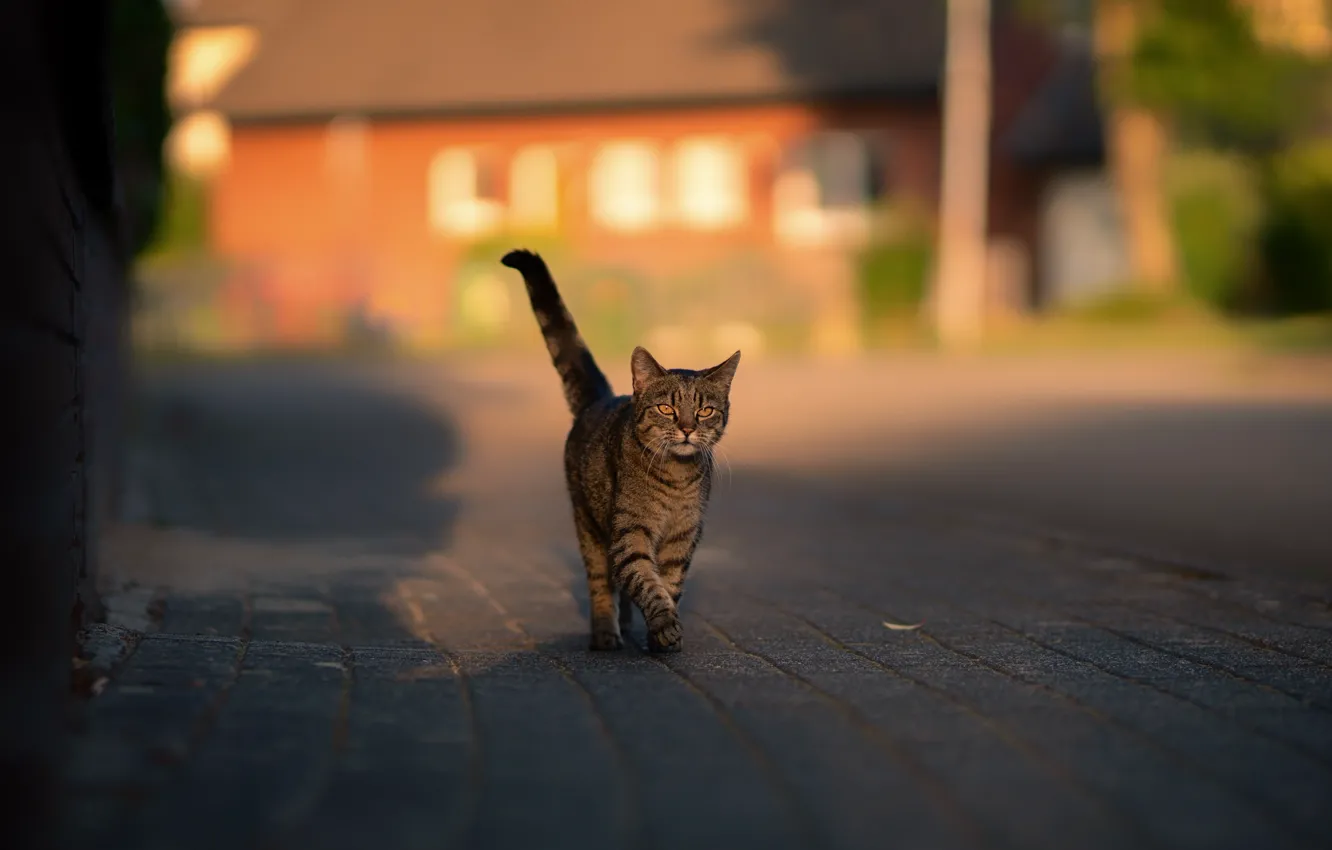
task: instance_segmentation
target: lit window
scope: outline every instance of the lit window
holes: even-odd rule
[[[464,148],[451,148],[442,151],[431,161],[428,178],[428,213],[431,226],[440,232],[464,236],[482,235],[497,229],[503,210],[498,200],[493,197],[493,182],[490,178],[490,172],[474,151]]]
[[[718,229],[736,225],[744,220],[747,212],[747,186],[744,155],[738,145],[722,138],[695,138],[682,141],[675,150],[673,173],[676,205],[674,210],[682,223],[702,229]]]
[[[245,26],[222,26],[220,27],[190,28],[176,33],[169,48],[166,88],[172,106],[181,109],[205,106],[249,61],[258,47],[258,34],[254,28]]]
[[[510,220],[519,227],[542,229],[552,228],[557,224],[559,209],[558,178],[558,162],[554,150],[546,146],[530,146],[520,151],[514,158],[510,167],[510,185],[509,210]]]
[[[649,143],[619,142],[606,145],[595,155],[590,172],[590,209],[592,217],[604,227],[626,231],[645,230],[656,225],[660,217],[660,170],[657,149]]]

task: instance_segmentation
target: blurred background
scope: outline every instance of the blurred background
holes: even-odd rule
[[[140,351],[163,354],[354,349],[418,353],[539,344],[519,282],[495,263],[504,249],[523,244],[546,254],[587,337],[605,357],[644,341],[663,357],[857,352],[865,349],[1133,340],[1163,344],[1332,345],[1331,20],[1324,0],[1009,0],[947,4],[939,0],[684,0],[670,4],[502,0],[468,3],[266,0],[166,0],[167,21],[154,0],[119,3],[120,140],[151,158],[159,141],[165,150],[160,176],[144,165],[125,181],[143,238],[134,277],[134,341]],[[166,103],[142,83],[159,62]]]
[[[626,835],[641,810],[666,845],[880,847],[886,833],[917,847],[1324,847],[1332,772],[1332,581],[1332,3],[1316,0],[126,0],[98,4],[29,0],[0,34],[10,79],[46,83],[3,91],[21,118],[0,140],[16,189],[0,194],[22,226],[5,230],[31,316],[4,338],[28,440],[11,442],[5,517],[31,583],[9,594],[47,638],[14,627],[0,646],[45,655],[0,707],[6,753],[58,741],[75,638],[69,793],[19,808],[52,817],[90,847],[420,847],[645,846],[593,831],[585,789],[619,789]],[[569,417],[518,276],[497,261],[516,245],[541,251],[612,384],[627,389],[629,350],[643,343],[668,367],[702,368],[743,350],[708,528],[683,610],[690,648],[670,662],[587,653],[586,586],[559,466]],[[1005,841],[952,840],[953,810],[938,818],[915,795],[953,786]],[[1118,833],[1063,801],[1072,775],[1089,779],[1088,797],[1147,825]],[[8,755],[4,794],[40,796]],[[804,808],[837,843],[785,830]],[[627,766],[609,769],[596,747],[624,748]],[[1238,792],[1210,790],[1208,770],[1233,777]],[[1269,822],[1309,837],[1281,844]],[[642,735],[641,717],[680,720]],[[1156,754],[1191,747],[1175,770]],[[1057,768],[1029,783],[1028,761]],[[1237,747],[1267,736],[1286,749]],[[810,687],[839,714],[811,708]]]

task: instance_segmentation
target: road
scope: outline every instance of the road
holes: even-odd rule
[[[1321,371],[1215,363],[862,361],[824,364],[742,363],[710,524],[685,596],[685,652],[671,657],[586,652],[586,598],[559,469],[565,415],[550,367],[537,357],[439,363],[179,365],[150,372],[142,398],[132,517],[103,547],[120,623],[89,639],[116,667],[82,708],[68,819],[80,848],[670,848],[1241,848],[1328,847],[1332,823],[1332,384]]]

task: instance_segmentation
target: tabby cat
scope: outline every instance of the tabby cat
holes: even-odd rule
[[[566,479],[589,589],[592,651],[621,649],[636,604],[645,619],[651,652],[676,652],[682,648],[682,626],[677,612],[685,578],[702,533],[713,468],[713,448],[724,435],[729,413],[729,390],[741,356],[739,351],[718,366],[701,371],[662,368],[645,348],[636,348],[631,358],[633,395],[616,396],[579,333],[543,260],[536,254],[520,249],[507,254],[500,262],[522,274],[533,309],[575,419],[564,446]]]

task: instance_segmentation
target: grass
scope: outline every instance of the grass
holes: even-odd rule
[[[1000,355],[1055,355],[1063,353],[1234,351],[1278,355],[1332,355],[1332,315],[1238,322],[1198,319],[1100,322],[1080,318],[1058,317],[992,330],[977,348],[977,353]],[[193,350],[186,348],[140,348],[135,355],[144,364],[167,364],[201,362],[280,362],[385,361],[427,360],[456,353],[510,352],[520,348],[538,352],[539,345],[465,346],[447,349],[417,349],[402,347],[381,350],[328,347],[318,348],[256,348],[237,350]],[[865,338],[868,350],[927,353],[940,350],[931,334],[914,327],[882,330]],[[764,347],[770,356],[789,356],[802,354],[805,334],[786,327]],[[599,360],[627,359],[629,349],[622,345],[594,346]]]
[[[1273,321],[1259,322],[1239,326],[1238,332],[1259,349],[1284,353],[1332,353],[1332,313]]]
[[[1237,319],[1223,316],[1191,299],[1126,292],[1034,320],[1023,321],[990,333],[981,348],[995,352],[1142,351],[1234,350],[1258,353],[1332,353],[1332,314],[1282,318]]]
[[[429,359],[440,354],[435,351],[423,351],[403,346],[392,348],[319,345],[299,346],[265,346],[204,348],[206,347],[135,345],[134,356],[137,363],[151,366],[155,365],[249,363],[298,363],[343,362],[404,361]]]
[[[1013,321],[989,329],[975,352],[981,354],[1042,356],[1071,353],[1230,351],[1280,355],[1332,354],[1332,313],[1281,319],[1229,319],[1186,299],[1157,297],[1129,291],[1040,318]],[[534,324],[521,321],[499,338],[473,344],[415,346],[404,342],[386,349],[336,345],[296,348],[208,346],[210,337],[199,324],[204,317],[191,312],[178,347],[141,347],[138,352],[141,363],[266,361],[279,362],[346,360],[420,360],[460,353],[507,352],[541,348]],[[909,316],[864,323],[862,342],[869,350],[926,353],[939,351],[938,343],[928,325]],[[610,361],[627,358],[641,328],[626,322],[612,322],[616,327],[604,327],[592,316],[583,328],[599,359]],[[797,357],[808,350],[809,322],[793,319],[781,324],[764,324],[765,354]]]

